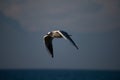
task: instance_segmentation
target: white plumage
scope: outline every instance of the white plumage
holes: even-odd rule
[[[54,56],[53,51],[52,40],[55,38],[63,38],[70,41],[76,48],[77,49],[79,49],[75,43],[71,38],[70,36],[72,35],[68,35],[68,33],[64,31],[60,30],[54,30],[56,31],[48,32],[49,33],[45,35],[44,38],[45,45],[48,50],[50,53],[53,59]]]

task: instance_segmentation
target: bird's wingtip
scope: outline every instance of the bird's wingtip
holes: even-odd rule
[[[79,48],[76,49],[79,50]]]
[[[52,57],[53,58],[54,58],[53,54]]]

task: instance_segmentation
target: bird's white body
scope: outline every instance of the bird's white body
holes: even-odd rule
[[[54,38],[62,38],[62,37],[59,33],[58,34],[59,30],[55,30],[57,31],[48,32],[48,36],[49,35]]]

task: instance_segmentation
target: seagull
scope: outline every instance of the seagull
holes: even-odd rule
[[[71,38],[70,36],[72,35],[70,35],[66,32],[62,30],[55,30],[50,32],[48,32],[44,37],[43,36],[45,45],[52,57],[53,59],[54,56],[53,51],[52,40],[55,38],[64,38],[65,40],[69,40],[73,45],[74,47],[75,45],[76,49],[79,49],[77,45],[75,43]]]

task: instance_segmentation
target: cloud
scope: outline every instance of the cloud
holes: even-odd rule
[[[1,30],[7,28],[7,29],[10,28],[15,29],[19,31],[20,30],[21,31],[22,30],[19,23],[17,23],[19,22],[11,18],[6,16],[0,11],[0,26]]]
[[[108,31],[119,27],[120,25],[119,20],[120,22],[120,19],[119,0],[73,0],[66,1],[62,0],[59,1],[55,0],[23,0],[19,2],[19,0],[13,0],[11,1],[7,0],[5,1],[1,1],[0,6],[1,4],[0,9],[5,15],[17,20],[22,25],[21,27],[26,30],[29,31],[35,31],[48,30],[52,27],[51,26],[59,25],[63,25],[65,27],[60,27],[70,30],[72,30],[84,32],[104,31]],[[7,7],[6,5],[7,3]]]

